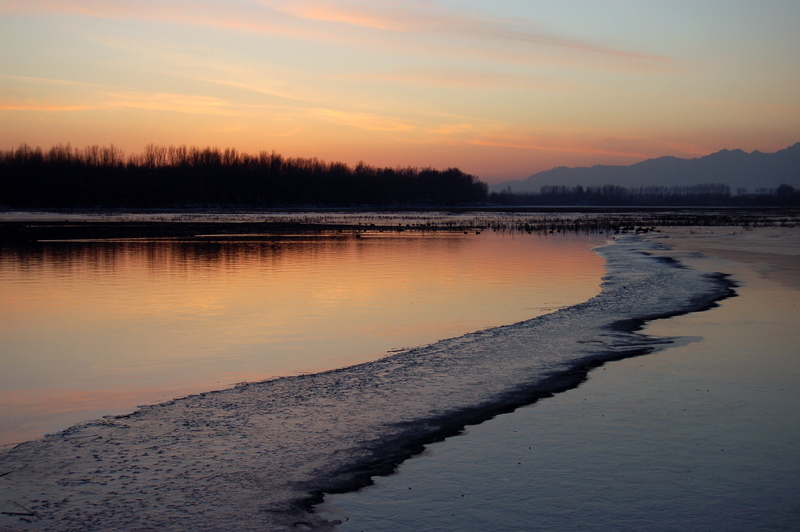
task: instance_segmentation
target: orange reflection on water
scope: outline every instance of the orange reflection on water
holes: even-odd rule
[[[93,418],[106,407],[129,410],[139,404],[230,385],[238,381],[325,370],[374,359],[395,348],[419,345],[496,325],[512,323],[587,299],[598,292],[603,261],[589,249],[603,242],[598,236],[545,237],[519,234],[367,233],[358,238],[351,234],[287,235],[235,242],[134,242],[52,243],[30,248],[0,249],[0,349],[6,370],[0,377],[0,391],[14,407],[0,415],[0,432],[7,432],[11,420],[41,418],[41,431],[67,427],[55,414],[62,408]]]
[[[202,390],[212,390],[229,388],[238,383],[263,379],[262,374],[240,374],[220,375],[215,382],[189,383],[167,387],[104,389],[98,390],[50,389],[4,390],[0,391],[0,419],[2,423],[0,434],[0,446],[42,437],[43,431],[59,430],[84,421],[98,419],[110,415],[121,415],[131,412],[136,406],[166,401],[178,397],[184,397]]]

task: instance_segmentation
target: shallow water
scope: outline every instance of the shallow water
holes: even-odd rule
[[[105,418],[0,452],[0,496],[28,508],[39,528],[66,530],[157,528],[167,530],[286,530],[301,527],[327,528],[334,523],[307,510],[326,493],[355,490],[373,476],[389,473],[395,465],[420,451],[423,445],[457,434],[462,429],[580,384],[589,369],[604,362],[684,344],[686,339],[647,336],[636,331],[644,320],[701,310],[731,294],[727,281],[639,251],[643,246],[653,252],[656,248],[630,235],[599,249],[608,271],[599,294],[593,299],[522,322],[478,331],[347,368],[244,385],[213,393],[202,393],[140,409],[129,415]],[[28,529],[27,524],[6,513],[1,520],[13,529]]]
[[[0,248],[0,346],[4,370],[0,376],[0,443],[18,442],[104,415],[130,412],[135,406],[208,390],[226,388],[240,382],[332,369],[379,358],[394,349],[415,346],[481,329],[520,321],[591,298],[599,289],[603,260],[589,249],[603,241],[601,236],[542,236],[505,233],[374,233],[361,236],[337,233],[272,236],[251,240],[200,243],[175,241],[51,242],[32,247]]]
[[[731,273],[739,281],[738,296],[721,301],[719,308],[654,322],[645,329],[649,334],[703,336],[697,341],[652,355],[613,362],[593,372],[582,386],[471,428],[462,436],[429,446],[425,453],[402,464],[397,475],[375,478],[375,485],[360,492],[328,496],[318,510],[329,519],[342,521],[340,532],[367,530],[403,531],[408,530],[796,530],[800,517],[796,494],[800,489],[800,390],[795,386],[800,376],[798,320],[800,316],[800,292],[746,271],[741,264],[689,256],[692,266]]]

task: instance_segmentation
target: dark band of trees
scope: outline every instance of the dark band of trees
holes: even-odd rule
[[[800,191],[786,184],[781,185],[775,190],[760,190],[753,194],[740,194],[732,196],[729,184],[698,184],[682,186],[648,186],[629,188],[614,185],[594,186],[543,186],[539,193],[492,193],[489,198],[490,202],[505,205],[549,205],[602,206],[779,206],[800,205]]]
[[[82,207],[130,207],[147,208],[170,207],[270,207],[293,206],[382,206],[425,205],[437,206],[481,203],[486,201],[488,187],[476,177],[454,168],[439,170],[428,168],[380,168],[361,163],[353,167],[343,163],[300,158],[287,158],[274,152],[252,155],[228,149],[148,145],[143,152],[126,158],[124,152],[113,146],[93,146],[78,150],[68,144],[55,146],[46,151],[24,145],[12,150],[0,152],[0,205],[12,208],[31,207],[67,208]]]

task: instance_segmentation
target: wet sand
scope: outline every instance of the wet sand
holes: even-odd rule
[[[694,337],[694,342],[650,355],[613,362],[591,372],[588,381],[577,388],[469,429],[463,436],[430,446],[426,453],[401,465],[398,476],[376,479],[376,485],[360,493],[330,496],[318,510],[332,519],[345,521],[339,530],[690,530],[788,530],[800,527],[800,416],[800,250],[800,229],[769,228],[746,231],[739,228],[678,228],[650,238],[673,249],[661,252],[695,268],[728,273],[737,283],[737,297],[724,299],[716,309],[652,322],[644,332],[655,335]]]

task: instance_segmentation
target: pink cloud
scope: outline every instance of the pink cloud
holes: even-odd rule
[[[505,129],[477,135],[467,141],[473,145],[528,151],[562,153],[568,153],[580,156],[595,156],[612,157],[619,161],[634,162],[666,155],[685,157],[701,156],[709,153],[708,148],[697,144],[676,141],[671,139],[657,136],[632,136],[606,131],[583,130],[550,132],[533,132]]]
[[[239,31],[264,32],[289,35],[293,31],[284,24],[287,18],[279,12],[264,5],[239,3],[235,5],[219,0],[205,0],[193,2],[178,2],[167,0],[140,0],[133,2],[118,0],[14,0],[0,6],[0,12],[34,15],[49,14],[64,14],[116,20],[140,20],[208,26]]]
[[[488,41],[506,45],[524,43],[537,47],[544,47],[581,52],[612,58],[637,61],[649,64],[649,68],[666,67],[672,63],[671,59],[662,56],[614,48],[591,42],[547,32],[536,21],[487,16],[470,15],[441,8],[428,1],[406,2],[366,2],[358,0],[294,0],[290,2],[281,1],[268,3],[275,5],[277,10],[295,17],[317,21],[341,24],[373,30],[377,29],[406,34],[434,34],[454,36],[471,40]]]
[[[491,61],[534,62],[544,60],[582,64],[599,68],[622,65],[628,68],[654,70],[675,68],[674,60],[666,57],[606,46],[602,44],[549,32],[532,20],[475,15],[445,9],[431,2],[421,0],[412,2],[335,0],[263,0],[259,2],[238,2],[234,4],[217,0],[187,3],[161,0],[141,0],[135,3],[118,0],[18,0],[4,3],[0,10],[15,13],[61,13],[119,20],[129,19],[150,20],[182,24],[192,24],[326,42],[342,42],[359,46],[380,46],[404,53],[434,52],[450,56],[484,57]]]
[[[562,83],[534,80],[527,76],[513,73],[501,73],[475,69],[452,68],[446,69],[435,69],[416,68],[412,69],[398,69],[383,73],[371,73],[356,77],[361,80],[375,82],[398,83],[450,88],[451,87],[481,89],[507,89],[511,87],[515,89],[558,91],[573,90],[577,86]]]

